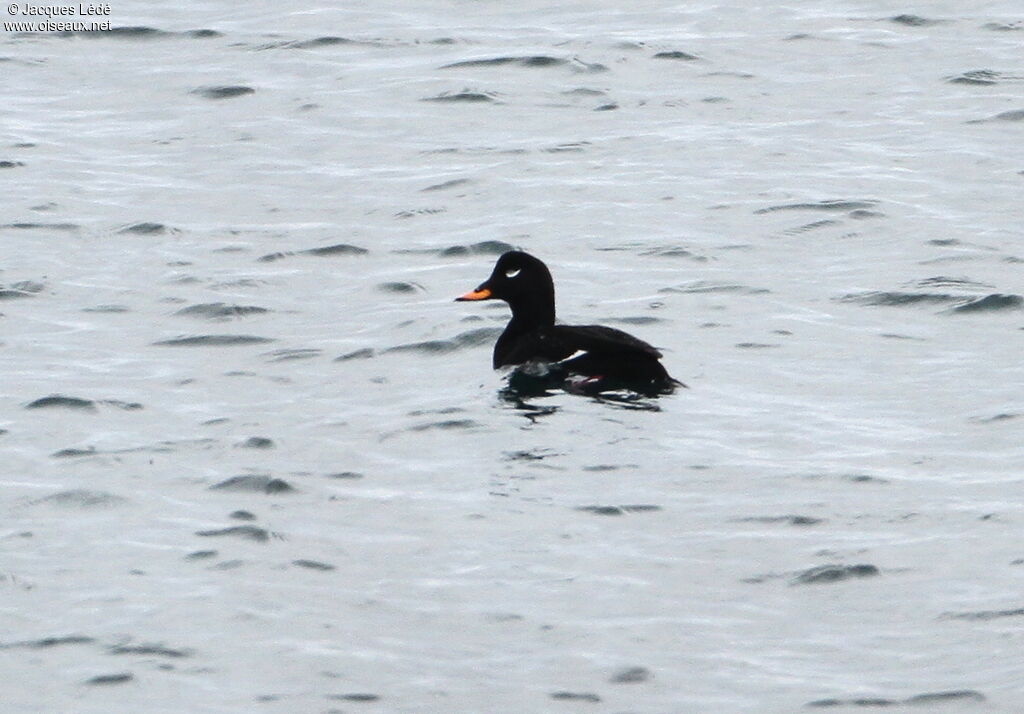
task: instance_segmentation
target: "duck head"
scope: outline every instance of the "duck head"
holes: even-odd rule
[[[457,301],[473,301],[500,299],[508,303],[515,317],[546,325],[554,324],[554,288],[552,278],[547,266],[540,260],[522,251],[509,251],[500,256],[489,278],[474,290],[455,299]]]

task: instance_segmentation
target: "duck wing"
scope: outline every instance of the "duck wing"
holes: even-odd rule
[[[557,340],[571,346],[574,352],[579,351],[607,353],[639,353],[658,359],[662,357],[661,352],[648,343],[628,333],[618,329],[600,325],[557,325],[550,329],[557,335]]]
[[[495,367],[525,363],[530,361],[559,362],[581,353],[622,357],[646,357],[657,361],[662,355],[658,350],[649,344],[621,330],[599,325],[556,325],[537,329],[509,340],[499,339],[495,356]]]

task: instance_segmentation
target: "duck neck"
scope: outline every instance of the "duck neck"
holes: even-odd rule
[[[522,337],[539,329],[554,326],[555,320],[553,294],[549,300],[534,300],[527,302],[517,301],[515,305],[510,305],[512,312],[512,317],[496,343],[493,358],[493,364],[495,368],[518,363],[515,352],[517,341]]]
[[[555,324],[555,306],[529,305],[516,305],[512,310],[512,318],[509,322],[509,330],[520,333],[535,330],[544,327],[550,327]]]
[[[526,299],[518,301],[510,305],[512,316],[506,331],[516,334],[521,334],[541,328],[553,326],[555,322],[555,309],[553,291],[530,296]]]

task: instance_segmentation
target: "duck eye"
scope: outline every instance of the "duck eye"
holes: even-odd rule
[[[514,269],[506,270],[505,274],[506,278],[514,278],[521,273],[521,269],[518,268]]]

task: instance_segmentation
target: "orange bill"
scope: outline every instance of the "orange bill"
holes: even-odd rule
[[[480,288],[476,290],[465,294],[455,299],[457,301],[471,301],[486,300],[492,296],[491,290],[484,288]]]

